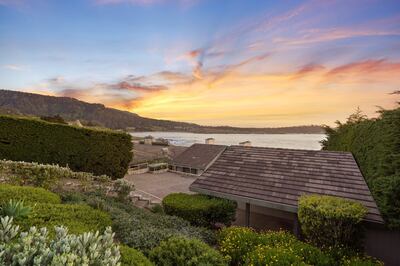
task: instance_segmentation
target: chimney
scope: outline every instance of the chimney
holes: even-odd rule
[[[214,144],[215,143],[215,139],[213,138],[208,138],[205,140],[205,144]]]
[[[251,141],[243,141],[245,142],[240,142],[239,145],[242,146],[252,146],[252,145]]]

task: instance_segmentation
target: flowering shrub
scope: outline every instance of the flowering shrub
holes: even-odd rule
[[[264,265],[273,266],[290,266],[294,265],[299,266],[307,266],[306,262],[303,262],[301,257],[298,256],[292,252],[286,249],[281,247],[259,246],[253,251],[248,254],[246,260],[246,265],[257,266],[266,266]]]
[[[381,266],[385,265],[381,262],[375,259],[367,257],[360,257],[356,256],[351,258],[346,258],[342,259],[341,264],[343,266]]]
[[[353,248],[359,248],[362,238],[362,232],[360,223],[368,211],[363,205],[357,202],[341,198],[329,196],[311,195],[306,195],[299,198],[299,204],[298,215],[302,231],[307,239],[311,243],[319,247],[323,248],[339,246],[343,246]]]
[[[48,236],[48,232],[46,228],[37,229],[36,227],[32,227],[26,232],[19,232],[19,227],[13,224],[13,219],[8,217],[0,218],[0,265],[100,265],[119,266],[120,255],[118,246],[113,243],[113,235],[111,228],[107,228],[101,236],[99,232],[93,233],[85,233],[81,235],[70,235],[65,227],[55,227],[55,237],[52,241]]]
[[[227,265],[226,261],[220,253],[201,241],[196,239],[191,239],[179,237],[173,237],[169,239],[160,243],[160,245],[152,250],[149,257],[156,265],[161,266],[168,266],[172,265],[177,266],[202,266],[204,265],[221,266]]]

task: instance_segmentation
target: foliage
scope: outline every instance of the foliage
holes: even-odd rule
[[[392,228],[400,228],[400,174],[397,175],[380,177],[373,179],[370,183],[374,197],[384,217],[389,223]]]
[[[160,242],[174,236],[182,236],[200,239],[210,244],[215,243],[215,238],[213,232],[203,228],[193,227],[186,221],[178,217],[171,216],[160,214],[152,213],[134,206],[119,202],[112,198],[101,195],[91,193],[87,195],[81,194],[80,200],[95,208],[108,212],[111,216],[113,229],[118,239],[123,243],[129,246],[137,249],[147,254],[153,248],[159,245]],[[64,196],[65,199],[72,198]],[[74,199],[79,199],[75,195]]]
[[[250,252],[246,257],[246,265],[263,266],[267,265],[270,266],[289,266],[293,265],[300,266],[307,266],[307,264],[303,262],[301,258],[289,250],[281,247],[261,246],[256,248],[253,252]]]
[[[24,218],[28,216],[32,210],[31,207],[24,205],[24,202],[19,200],[19,201],[11,199],[9,201],[5,203],[0,206],[0,216],[7,216],[15,218],[15,219],[20,218]]]
[[[51,203],[56,204],[61,202],[60,197],[56,194],[46,190],[42,188],[29,187],[15,186],[0,184],[0,204],[7,202],[12,199],[15,200],[21,200],[27,203]]]
[[[134,185],[123,179],[117,179],[113,184],[114,191],[117,193],[117,197],[119,201],[124,202],[128,202],[130,193],[134,190]]]
[[[67,167],[61,167],[57,165],[47,165],[35,163],[19,162],[14,161],[0,160],[0,183],[2,178],[4,182],[16,185],[27,185],[46,188],[47,189],[55,187],[61,179],[71,179],[85,181],[97,181],[101,183],[107,182],[111,179],[104,175],[100,176],[96,176],[90,173],[82,172],[73,172]]]
[[[341,264],[343,266],[382,266],[385,265],[381,262],[375,259],[368,257],[364,257],[354,256],[356,257],[346,258],[342,259]]]
[[[217,223],[223,223],[229,226],[234,219],[237,206],[235,202],[225,199],[212,197],[204,195],[198,194],[172,193],[165,197],[162,202],[166,214],[177,216],[189,221],[192,225],[209,227]]]
[[[124,245],[120,245],[120,252],[121,258],[120,263],[121,261],[121,266],[151,266],[153,265],[141,252],[129,247]]]
[[[228,227],[221,230],[218,235],[218,242],[219,248],[222,254],[230,259],[232,265],[242,264],[244,261],[246,256],[249,252],[253,251],[256,246],[263,245],[276,246],[285,244],[289,245],[294,243],[298,240],[291,234],[285,231],[270,231],[262,233],[256,233],[253,229],[246,227],[241,227],[231,226],[233,227]]]
[[[106,265],[110,266],[119,265],[120,255],[119,250],[117,245],[113,243],[113,235],[111,228],[107,228],[103,234],[89,232],[81,235],[74,235],[68,234],[67,228],[61,227],[55,227],[55,239],[50,240],[47,229],[45,228],[38,229],[32,226],[29,231],[20,233],[18,227],[14,226],[12,222],[12,218],[6,217],[1,219],[0,227],[0,265]],[[2,238],[1,235],[6,235]]]
[[[362,237],[360,224],[368,210],[360,203],[338,197],[314,195],[304,195],[299,198],[298,216],[301,226],[302,231],[307,239],[313,244],[322,248],[340,246],[355,248],[359,248]]]
[[[130,135],[122,132],[75,127],[61,124],[55,124],[31,118],[23,118],[7,116],[0,116],[0,122],[2,126],[0,128],[0,158],[18,161],[38,162],[39,163],[58,164],[62,166],[68,166],[75,171],[89,172],[98,175],[106,175],[116,178],[122,178],[127,171],[128,165],[132,158],[131,150],[132,146]]]
[[[31,226],[35,226],[38,228],[47,226],[51,235],[54,235],[53,226],[67,226],[72,234],[78,234],[91,231],[104,230],[106,227],[111,225],[111,220],[108,214],[102,211],[94,209],[86,205],[80,204],[37,204],[32,207],[32,212],[27,219],[18,220],[17,224],[21,226],[24,230],[28,230]]]
[[[149,257],[156,265],[163,266],[168,266],[172,265],[177,266],[196,266],[205,265],[220,266],[227,265],[226,261],[220,253],[201,241],[196,239],[191,239],[179,237],[172,237],[167,240],[161,242],[159,246],[151,250]]]
[[[165,214],[163,207],[161,204],[156,204],[151,207],[151,211],[154,213],[161,214]]]
[[[396,228],[400,228],[400,203],[398,189],[398,181],[400,174],[400,107],[392,110],[380,110],[380,116],[376,119],[356,119],[356,115],[351,115],[346,123],[337,122],[337,128],[326,127],[327,140],[322,141],[323,150],[347,151],[352,152],[369,186],[381,212],[390,227]],[[392,199],[396,200],[390,205],[386,204]]]
[[[60,115],[56,115],[54,116],[41,116],[40,119],[45,121],[53,123],[68,124]]]

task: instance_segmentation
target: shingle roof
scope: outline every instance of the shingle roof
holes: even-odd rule
[[[358,201],[368,208],[367,220],[375,222],[383,222],[380,213],[364,179],[351,153],[345,152],[301,150],[258,147],[229,146],[217,159],[190,187],[191,190],[212,195],[226,196],[232,198],[248,199],[255,204],[259,203],[292,211],[297,211],[298,196],[305,194],[320,194],[338,196]]]
[[[227,146],[223,145],[203,144],[194,144],[191,146],[182,153],[177,156],[177,157],[173,159],[173,164],[177,166],[194,168],[199,169],[205,170],[215,159],[219,155],[224,151]]]

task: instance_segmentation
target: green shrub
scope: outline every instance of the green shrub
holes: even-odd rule
[[[306,195],[299,198],[299,203],[298,216],[303,233],[310,243],[322,248],[341,246],[352,248],[359,248],[362,241],[362,229],[360,224],[368,210],[360,203],[345,199],[331,196]]]
[[[217,223],[223,223],[229,226],[234,219],[237,206],[235,202],[225,199],[217,198],[199,194],[172,193],[165,197],[162,202],[166,214],[177,216],[189,221],[192,225],[209,227]]]
[[[84,202],[95,208],[100,209],[109,213],[112,219],[112,228],[120,242],[137,249],[147,255],[151,249],[159,245],[161,241],[168,239],[173,236],[180,236],[200,239],[210,244],[215,244],[215,237],[213,231],[203,228],[195,227],[191,226],[188,222],[178,217],[154,213],[138,208],[134,206],[122,203],[112,198],[92,193],[88,195],[82,194],[78,198],[75,192],[73,197],[64,196],[64,199],[75,199],[80,203]]]
[[[161,214],[165,214],[163,207],[161,204],[156,204],[151,207],[151,211],[154,213]]]
[[[19,200],[19,201],[11,199],[9,200],[10,201],[5,203],[0,206],[0,216],[7,216],[12,217],[16,219],[21,218],[26,218],[30,213],[32,209],[28,206],[24,205],[24,202]]]
[[[59,226],[63,226],[68,227],[69,231],[74,234],[78,234],[91,231],[103,231],[106,227],[111,225],[111,220],[108,214],[102,211],[94,209],[86,205],[80,204],[37,204],[32,207],[32,211],[27,219],[20,220],[16,222],[25,230],[27,230],[32,226],[36,226],[37,228],[48,227],[52,236],[54,232],[52,227]]]
[[[113,184],[113,188],[114,190],[117,194],[117,199],[122,202],[127,202],[131,199],[129,197],[130,193],[134,190],[134,185],[123,179],[117,179]]]
[[[245,260],[248,253],[254,250],[257,246],[261,245],[276,246],[280,245],[293,243],[297,241],[295,237],[291,234],[287,232],[283,231],[270,231],[262,233],[256,233],[253,229],[246,227],[241,227],[231,226],[233,227],[228,227],[221,230],[218,235],[218,241],[219,249],[224,256],[228,257],[232,265],[243,264]]]
[[[400,174],[396,175],[376,178],[370,182],[371,191],[377,203],[384,218],[388,223],[389,227],[394,228],[400,228]]]
[[[149,257],[156,265],[163,266],[196,266],[205,265],[220,266],[227,265],[226,261],[220,253],[209,246],[203,242],[196,239],[190,239],[179,237],[172,237],[165,241],[161,242],[159,246],[151,250]]]
[[[272,266],[276,265],[277,266],[290,266],[294,265],[299,266],[307,266],[307,264],[303,262],[301,258],[289,250],[281,247],[258,246],[254,251],[249,253],[246,257],[246,265],[259,266],[266,266],[264,265]]]
[[[322,266],[330,266],[335,264],[335,260],[333,259],[327,254],[318,248],[306,243],[299,241],[295,241],[297,242],[287,245],[281,245],[285,248],[292,251],[296,256],[300,257],[302,261],[306,263],[307,265]]]
[[[373,258],[367,257],[363,257],[355,256],[357,257],[346,258],[342,259],[341,264],[343,266],[382,266],[385,265],[381,262]]]
[[[121,266],[151,266],[153,265],[141,252],[129,247],[124,245],[120,245],[119,251],[120,249],[121,258],[120,263],[121,261]]]
[[[7,159],[15,161],[20,161],[44,163],[49,164],[57,164],[63,166],[68,166],[75,171],[89,172],[98,175],[107,175],[114,178],[122,178],[127,171],[128,165],[132,158],[131,148],[132,149],[131,138],[129,134],[110,130],[104,130],[84,128],[46,122],[38,119],[14,117],[8,116],[0,116],[0,159]]]
[[[100,176],[96,176],[90,173],[82,172],[73,172],[67,167],[61,167],[57,165],[46,165],[35,163],[19,162],[3,160],[0,160],[0,177],[2,178],[4,183],[16,185],[26,185],[38,187],[42,187],[47,189],[55,187],[61,179],[72,179],[89,182],[92,181],[96,181],[101,183],[110,181],[110,178],[104,175]]]
[[[7,202],[11,199],[24,201],[26,203],[51,203],[56,204],[62,202],[58,195],[46,190],[42,188],[27,187],[15,186],[0,184],[0,204],[3,204]]]
[[[347,151],[352,152],[371,190],[381,212],[390,227],[396,228],[400,228],[400,205],[398,188],[400,172],[400,107],[392,110],[380,110],[380,116],[376,119],[353,119],[354,115],[350,117],[347,122],[343,124],[338,122],[336,128],[326,127],[327,139],[321,143],[324,150]],[[388,205],[387,202],[392,198],[397,200]],[[391,179],[396,179],[392,183]]]
[[[102,265],[115,266],[119,265],[120,255],[119,250],[117,245],[113,243],[113,236],[111,228],[107,228],[103,234],[95,233],[86,233],[82,235],[68,235],[68,229],[62,227],[57,227],[54,229],[56,233],[54,239],[49,238],[47,228],[38,229],[35,227],[30,228],[27,232],[20,233],[19,228],[13,225],[13,218],[5,217],[0,220],[0,265]]]

